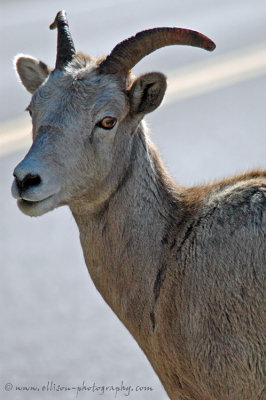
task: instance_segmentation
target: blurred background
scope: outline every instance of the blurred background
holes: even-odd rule
[[[24,111],[30,100],[30,96],[19,83],[12,65],[12,60],[17,53],[31,54],[54,66],[56,51],[56,32],[47,29],[59,9],[66,9],[76,49],[98,56],[108,53],[120,41],[144,29],[160,26],[179,26],[200,31],[215,41],[218,47],[212,54],[192,47],[170,47],[159,50],[141,61],[134,69],[135,74],[159,70],[168,76],[168,88],[163,105],[146,118],[151,134],[170,172],[178,182],[184,185],[193,185],[265,165],[266,153],[266,24],[266,2],[259,0],[225,0],[221,1],[207,0],[118,0],[76,1],[0,0],[1,71],[0,86],[0,179],[1,183],[0,214],[0,310],[1,314],[0,351],[0,397],[6,399],[75,399],[77,392],[30,392],[14,390],[16,385],[42,386],[52,382],[57,385],[72,387],[80,385],[112,385],[151,386],[152,392],[130,393],[130,399],[164,400],[168,399],[159,381],[141,350],[95,289],[87,272],[79,242],[78,230],[68,209],[64,207],[37,219],[28,218],[18,211],[16,204],[10,193],[13,169],[22,158],[30,144],[30,120]],[[96,399],[100,394],[83,391],[77,397],[81,399]],[[107,399],[115,397],[115,392],[103,396]],[[124,393],[118,393],[117,398],[124,398]]]

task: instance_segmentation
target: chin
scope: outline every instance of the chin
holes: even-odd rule
[[[56,208],[60,206],[59,202],[56,195],[52,195],[45,199],[38,201],[32,201],[21,199],[17,199],[17,204],[19,208],[25,215],[33,217],[37,217],[49,212]]]

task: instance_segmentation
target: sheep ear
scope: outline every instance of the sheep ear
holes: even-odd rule
[[[30,56],[18,55],[15,59],[15,67],[18,75],[22,83],[25,87],[30,93],[34,93],[38,87],[42,84],[49,74],[50,74],[51,70],[47,65],[38,59]]]
[[[166,89],[167,84],[166,82],[166,78],[163,74],[154,72],[143,75],[136,79],[131,88],[129,93],[130,105],[130,109],[132,114],[145,114],[151,112],[157,108],[161,103],[163,99]]]

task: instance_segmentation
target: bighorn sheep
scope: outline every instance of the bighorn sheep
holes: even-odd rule
[[[178,28],[157,28],[141,32],[117,45],[106,58],[97,59],[75,51],[64,11],[59,11],[51,28],[58,28],[57,60],[54,71],[37,59],[29,56],[17,56],[16,67],[22,83],[33,95],[28,110],[33,118],[33,144],[26,156],[15,169],[12,191],[21,211],[30,216],[39,216],[59,206],[68,205],[79,227],[81,244],[88,269],[95,285],[103,297],[134,337],[154,368],[171,399],[194,400],[258,400],[263,398],[263,355],[264,331],[262,307],[263,289],[263,269],[265,262],[265,171],[258,170],[207,185],[185,188],[173,183],[146,132],[141,119],[159,106],[166,90],[166,79],[164,75],[154,72],[135,78],[129,70],[144,56],[163,46],[181,44],[200,47],[212,51],[216,45],[205,36],[194,31]]]

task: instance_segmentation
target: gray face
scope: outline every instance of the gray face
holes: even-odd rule
[[[28,109],[32,116],[33,128],[33,145],[24,159],[16,168],[14,172],[15,178],[12,189],[13,196],[18,198],[19,208],[28,215],[40,215],[60,205],[79,199],[85,195],[93,201],[98,201],[97,196],[104,196],[104,190],[105,182],[112,168],[115,138],[119,135],[127,110],[127,98],[115,81],[104,75],[99,76],[92,61],[85,70],[76,65],[70,66],[64,70],[56,70],[49,75],[47,79],[34,93]]]
[[[124,79],[119,78],[114,74],[103,74],[98,72],[96,60],[79,54],[65,69],[57,69],[52,72],[42,63],[31,57],[22,56],[17,59],[17,70],[22,83],[33,94],[28,110],[32,116],[33,130],[33,144],[26,156],[13,172],[15,177],[12,187],[12,194],[17,199],[20,210],[29,216],[39,216],[61,205],[70,204],[84,200],[93,205],[103,202],[114,191],[130,155],[132,138],[137,126],[145,113],[151,111],[160,104],[166,87],[165,78],[162,74],[156,73],[144,75],[135,81],[128,91]]]

